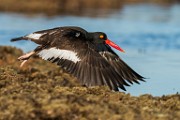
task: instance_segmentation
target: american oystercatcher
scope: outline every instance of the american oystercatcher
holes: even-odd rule
[[[139,81],[144,81],[144,78],[128,66],[111,48],[112,47],[122,52],[125,52],[120,47],[108,39],[106,34],[102,32],[89,32],[79,27],[67,26],[69,27],[59,27],[51,29],[39,31],[20,37],[12,39],[11,41],[30,40],[40,45],[32,51],[19,57],[18,59],[23,61],[21,64],[22,67],[26,61],[33,55],[35,54],[39,55],[42,59],[50,61],[58,65],[66,71],[74,76],[79,80],[82,85],[89,86],[95,86],[106,85],[111,89],[115,91],[119,91],[119,88],[126,90],[124,86],[129,86],[128,82],[132,84],[134,83],[132,82],[139,83]]]

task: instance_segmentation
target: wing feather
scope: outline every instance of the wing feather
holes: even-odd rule
[[[102,54],[98,53],[97,51],[93,51],[93,49],[85,49],[83,48],[80,50],[74,48],[74,49],[71,50],[75,53],[73,54],[69,54],[69,56],[66,56],[68,55],[61,52],[60,51],[62,50],[57,48],[58,52],[52,52],[51,47],[50,49],[46,49],[46,55],[42,50],[39,54],[41,57],[54,63],[56,63],[65,70],[70,73],[74,75],[81,83],[82,84],[87,86],[106,85],[110,87],[110,89],[117,91],[118,91],[120,87],[121,89],[126,90],[124,86],[124,85],[129,86],[129,84],[127,84],[125,80],[126,80],[131,83],[134,82],[138,83],[138,80],[142,77],[134,71],[121,60],[115,57],[109,58],[105,57],[107,52]],[[74,59],[77,59],[78,57],[78,61],[74,61]],[[48,50],[50,50],[50,53],[48,53]],[[116,58],[117,59],[115,61],[114,58]]]
[[[123,61],[122,62],[121,58],[109,50],[109,51],[98,52],[101,54],[102,58],[103,57],[108,61],[115,70],[117,73],[117,75],[122,77],[123,79],[124,80],[128,81],[129,83],[133,84],[133,82],[137,83],[139,84],[138,80],[143,81],[144,81],[144,77],[143,77],[136,72]],[[125,81],[121,84],[127,85],[128,87],[128,85]]]

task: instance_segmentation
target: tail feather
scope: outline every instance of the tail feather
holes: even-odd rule
[[[26,38],[24,37],[20,37],[16,38],[12,38],[11,41],[12,42],[22,40],[26,40]]]

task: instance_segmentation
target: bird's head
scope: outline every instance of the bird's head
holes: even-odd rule
[[[116,44],[110,40],[108,38],[106,34],[102,32],[93,32],[95,33],[90,33],[91,38],[94,43],[97,44],[102,44],[100,43],[106,44],[122,52],[125,52],[123,49]]]

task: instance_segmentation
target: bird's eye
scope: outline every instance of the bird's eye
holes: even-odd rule
[[[104,37],[104,35],[100,35],[99,38],[103,39]]]

